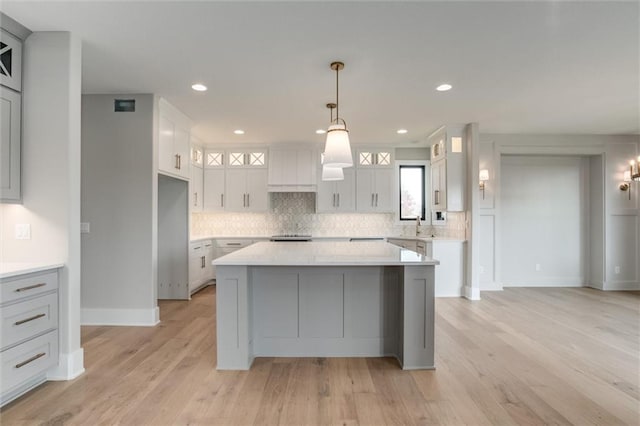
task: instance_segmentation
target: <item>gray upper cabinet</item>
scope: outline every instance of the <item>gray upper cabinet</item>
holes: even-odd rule
[[[0,86],[0,113],[1,117],[0,132],[0,201],[5,202],[21,202],[20,179],[20,170],[21,118],[21,95],[14,91]]]
[[[18,92],[22,92],[22,83],[21,79],[22,69],[21,65],[22,53],[22,43],[20,40],[4,30],[1,30],[0,35],[0,84]]]
[[[21,106],[21,67],[22,45],[21,41],[4,30],[0,30],[0,113],[1,117],[0,128],[0,202],[11,203],[21,203],[21,198]]]

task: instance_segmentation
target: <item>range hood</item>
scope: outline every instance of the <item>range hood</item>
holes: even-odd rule
[[[289,192],[298,193],[302,192],[313,193],[317,193],[317,185],[275,185],[269,184],[267,188],[268,192],[279,193],[291,193]]]
[[[314,147],[284,147],[282,146],[270,148],[269,153],[268,192],[317,192],[317,153]]]

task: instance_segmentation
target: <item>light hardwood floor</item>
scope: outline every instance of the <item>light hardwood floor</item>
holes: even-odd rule
[[[494,293],[484,292],[480,303],[459,299],[436,299],[436,371],[401,371],[393,359],[333,358],[258,358],[249,372],[215,371],[215,290],[211,287],[197,294],[191,302],[169,301],[160,303],[162,323],[156,327],[82,327],[86,374],[71,382],[50,382],[1,409],[1,425],[38,424],[54,425],[71,424],[89,425],[100,424],[150,425],[196,424],[246,425],[251,424],[318,424],[371,425],[394,424],[507,425],[517,424],[640,425],[639,369],[640,292],[602,292],[590,289],[511,289]]]

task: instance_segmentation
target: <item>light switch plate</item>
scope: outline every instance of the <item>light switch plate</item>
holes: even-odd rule
[[[80,230],[81,234],[86,234],[90,233],[90,223],[88,222],[81,222],[80,226]]]
[[[15,227],[15,239],[20,240],[30,240],[31,238],[31,233],[30,224],[16,224]]]

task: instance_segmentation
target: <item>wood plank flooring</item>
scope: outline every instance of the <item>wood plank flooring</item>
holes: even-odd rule
[[[162,323],[156,327],[82,327],[86,373],[72,382],[49,382],[0,410],[1,425],[43,424],[48,425],[163,425],[204,424],[229,425],[273,424],[400,425],[429,424],[458,425],[640,425],[640,292],[604,292],[583,288],[508,289],[502,292],[484,292],[479,303],[461,299],[436,299],[436,371],[401,371],[393,358],[258,358],[249,372],[215,371],[215,287],[210,287],[197,294],[191,302],[167,301],[160,302]]]

